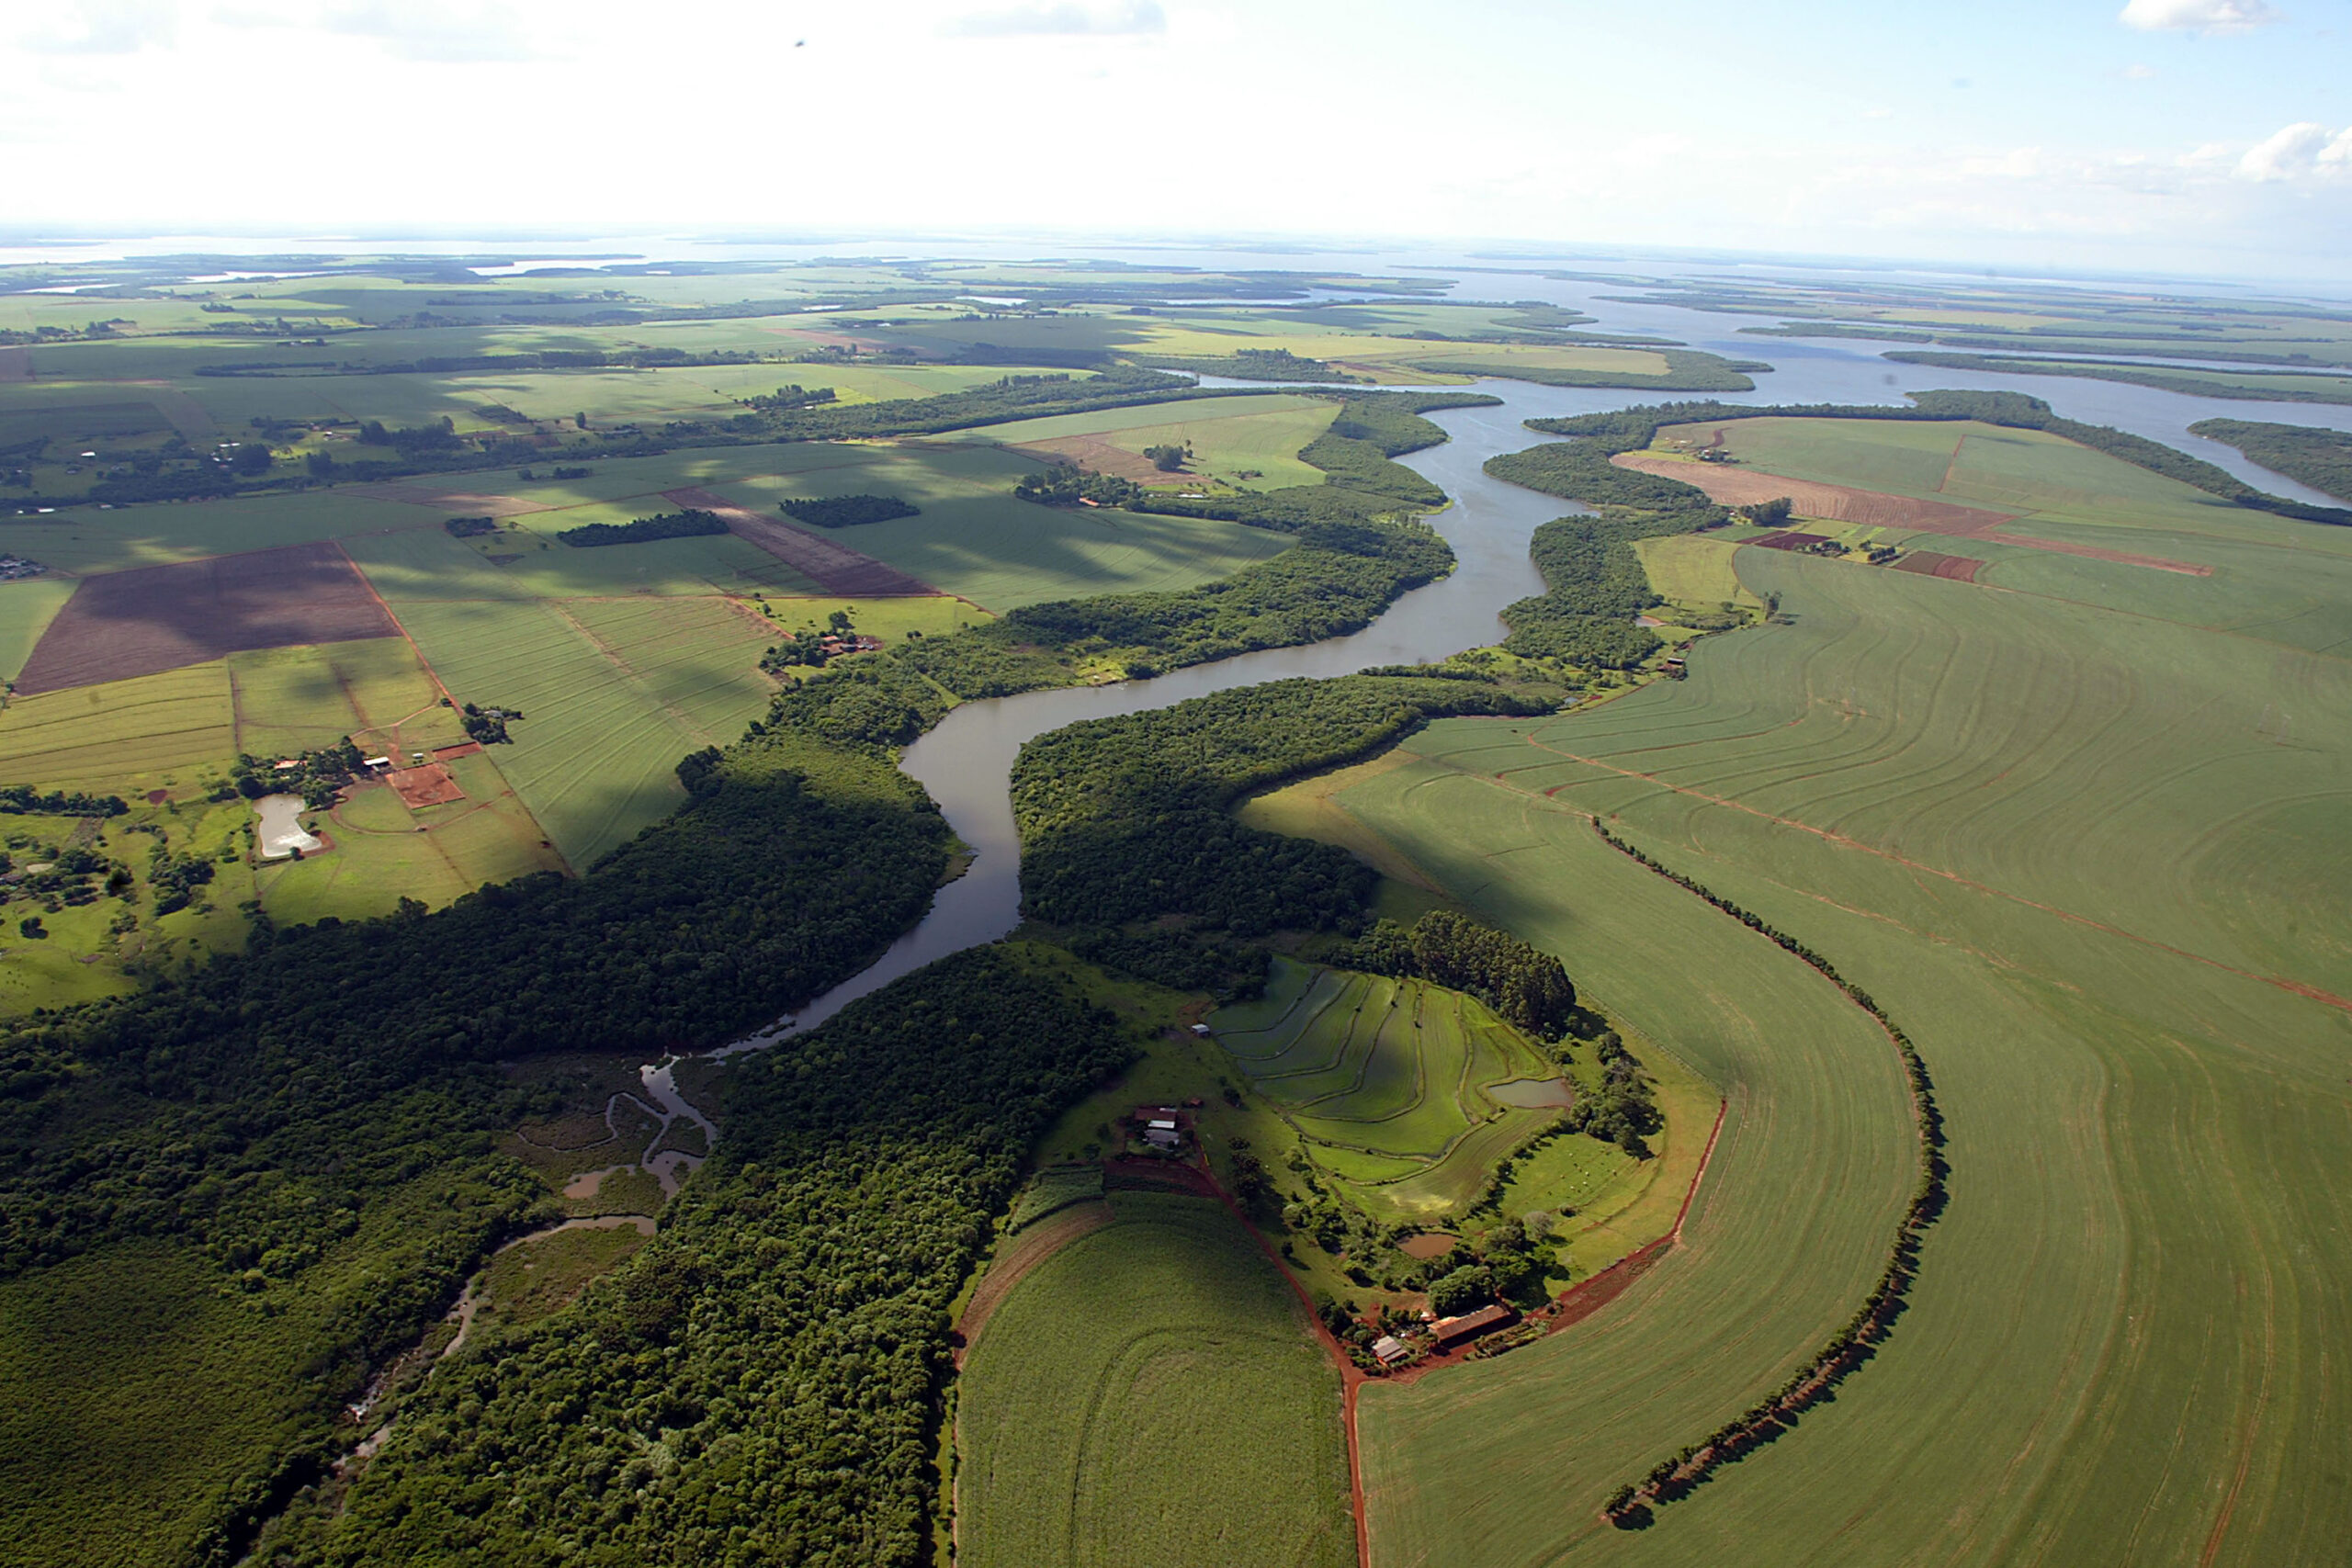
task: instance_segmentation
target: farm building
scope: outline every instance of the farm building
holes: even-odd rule
[[[1409,1358],[1412,1352],[1408,1345],[1393,1336],[1384,1335],[1374,1342],[1372,1348],[1374,1357],[1385,1365],[1393,1366]]]
[[[1171,1150],[1179,1146],[1181,1140],[1180,1134],[1173,1131],[1155,1127],[1146,1132],[1144,1141],[1158,1148]]]
[[[1446,1348],[1511,1322],[1515,1315],[1510,1307],[1495,1304],[1466,1314],[1436,1320],[1431,1325],[1432,1336],[1440,1348]]]
[[[1207,1037],[1213,1032],[1210,1026],[1205,1023],[1195,1023],[1191,1026],[1191,1031],[1195,1036]]]

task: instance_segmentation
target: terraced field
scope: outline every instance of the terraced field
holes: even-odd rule
[[[2352,601],[2352,540],[2190,500],[2162,481],[2125,479],[2067,451],[2030,501],[2052,529],[2138,530],[2215,574],[2184,579],[2095,559],[2001,557],[1990,588],[1750,549],[1736,558],[1747,587],[1779,596],[1787,622],[1700,643],[1689,679],[1545,722],[1442,721],[1336,801],[1453,895],[1560,953],[1583,987],[1724,1084],[1731,1107],[1681,1245],[1610,1307],[1570,1331],[1490,1365],[1363,1394],[1363,1427],[1376,1564],[1556,1560],[1844,1562],[2023,1562],[2262,1563],[2332,1560],[2334,1527],[2352,1506],[2352,1391],[2329,1369],[2352,1324],[2338,1281],[2351,1269],[2352,1099],[2343,1066],[2352,1044],[2352,667],[2327,651]],[[1598,1501],[1773,1384],[1854,1303],[1901,1191],[1904,1118],[1886,1044],[1828,985],[1732,921],[1599,842],[1588,814],[1822,953],[1905,1023],[1932,1067],[1951,1136],[1951,1199],[1892,1339],[1819,1410],[1635,1532],[1603,1526]]]
[[[1219,1043],[1306,1144],[1310,1156],[1335,1175],[1366,1210],[1387,1222],[1439,1219],[1480,1192],[1496,1159],[1555,1116],[1549,1111],[1513,1108],[1487,1091],[1498,1083],[1556,1078],[1557,1071],[1532,1044],[1476,999],[1416,980],[1322,970],[1281,959],[1265,999],[1220,1010],[1210,1019]]]
[[[1356,1560],[1339,1378],[1282,1275],[1219,1204],[1202,1199],[1121,1190],[1111,1197],[1113,1222],[1080,1235],[1026,1274],[989,1318],[958,1381],[957,1561],[982,1568],[1091,1568],[1140,1562],[1216,1563],[1236,1568],[1339,1568]]]

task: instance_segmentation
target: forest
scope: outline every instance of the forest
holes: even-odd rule
[[[269,1543],[274,1560],[292,1564],[561,1562],[594,1543],[583,1562],[790,1564],[847,1568],[928,1563],[937,1481],[932,1444],[952,1362],[948,1309],[1018,1181],[1026,1147],[1058,1109],[1086,1093],[1136,1054],[1124,1026],[1001,947],[952,956],[854,1004],[820,1029],[744,1061],[726,1077],[727,1140],[665,1214],[662,1234],[569,1311],[469,1348],[401,1408],[397,1437],[352,1489],[339,1517],[323,1498],[289,1519]]]
[[[2231,444],[2256,463],[2314,489],[2352,503],[2352,435],[2338,430],[2268,423],[2211,418],[2190,425],[2190,434]]]
[[[792,520],[824,528],[840,528],[920,515],[920,509],[899,497],[870,494],[854,494],[840,496],[788,499],[780,503],[780,510]]]
[[[564,544],[577,547],[599,547],[690,536],[725,534],[729,531],[727,522],[709,511],[691,507],[678,512],[639,518],[625,524],[592,524],[560,531],[556,536]]]
[[[1023,840],[1022,880],[1025,912],[1058,925],[1109,927],[1177,913],[1245,937],[1278,930],[1355,930],[1363,922],[1374,880],[1371,870],[1343,850],[1247,828],[1228,809],[1240,795],[1290,777],[1335,766],[1385,746],[1428,718],[1451,715],[1546,713],[1556,707],[1560,692],[1445,672],[1417,677],[1360,675],[1327,681],[1295,679],[1197,698],[1162,710],[1082,722],[1024,745],[1011,777],[1013,809]]]
[[[1378,921],[1360,938],[1326,956],[1332,965],[1385,975],[1417,977],[1476,996],[1521,1030],[1545,1041],[1557,1041],[1566,1034],[1577,1016],[1577,993],[1559,959],[1505,931],[1442,909],[1426,912],[1408,928],[1385,920]]]

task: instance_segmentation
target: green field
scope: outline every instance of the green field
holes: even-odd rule
[[[389,637],[358,641],[233,653],[226,660],[237,721],[237,750],[259,757],[288,757],[333,746],[347,736],[368,753],[389,752],[404,764],[413,751],[461,743],[467,739],[456,711],[442,705],[440,692],[404,637]]]
[[[763,711],[775,686],[757,667],[770,637],[764,626],[722,598],[515,602],[414,602],[395,608],[438,675],[460,699],[520,710],[526,717],[510,726],[513,745],[496,748],[500,769],[571,865],[582,869],[684,800],[673,767],[688,752],[737,739],[744,724]]]
[[[254,875],[265,912],[281,924],[303,923],[329,916],[359,919],[391,913],[404,897],[437,908],[486,884],[503,883],[532,873],[564,869],[562,858],[542,842],[543,829],[503,774],[491,752],[459,758],[447,765],[467,798],[440,806],[410,809],[386,784],[363,784],[328,812],[304,814],[306,827],[330,842],[329,851],[256,867]]]
[[[223,777],[238,753],[232,691],[226,661],[218,660],[158,674],[10,700],[0,715],[0,779],[53,788],[123,793],[196,783],[198,777]]]
[[[1340,406],[1336,401],[1289,395],[1222,399],[1174,411],[1149,405],[1023,421],[939,439],[980,440],[1009,446],[1033,446],[1080,437],[1096,437],[1104,445],[1139,458],[1148,446],[1190,445],[1195,454],[1188,472],[1261,489],[1324,483],[1325,473],[1298,459],[1297,452],[1328,431]]]
[[[1363,1399],[1375,1562],[1468,1563],[1577,1554],[1675,1563],[1736,1551],[1744,1562],[1815,1562],[1850,1551],[1852,1518],[1912,1558],[1960,1562],[2110,1561],[2128,1537],[2138,1562],[2256,1563],[2312,1559],[2352,1499],[2339,1456],[2348,1395],[2326,1368],[2352,1322],[2331,1281],[2346,1272],[2346,1012],[2352,806],[2342,788],[2352,685],[2324,641],[2352,596],[2342,533],[2201,504],[2146,475],[2137,496],[2078,448],[2049,451],[2046,487],[2018,456],[2034,443],[1991,447],[1969,480],[2113,537],[2132,527],[2215,574],[2189,579],[2099,561],[2005,553],[1994,572],[2011,592],[1756,550],[1739,570],[1788,619],[1698,646],[1690,677],[1541,724],[1442,721],[1408,743],[1414,760],[1340,794],[1337,801],[1459,897],[1561,953],[1583,988],[1724,1084],[1731,1108],[1681,1247],[1590,1323],[1497,1363]],[[1587,811],[1824,953],[1901,1020],[1931,1066],[1951,1139],[1952,1196],[1891,1340],[1825,1406],[1636,1533],[1600,1525],[1598,1498],[1748,1403],[1843,1314],[1891,1225],[1906,1120],[1864,1019],[1794,961],[1597,841]],[[1869,474],[1819,466],[1817,477],[1891,489],[1935,456],[1890,425]]]
[[[1220,1044],[1304,1141],[1309,1156],[1330,1171],[1352,1198],[1383,1222],[1441,1222],[1482,1192],[1497,1159],[1554,1118],[1553,1111],[1509,1108],[1486,1091],[1500,1081],[1556,1078],[1559,1071],[1535,1046],[1476,999],[1415,980],[1324,970],[1280,959],[1265,999],[1221,1009],[1209,1019]]]
[[[1025,1277],[989,1320],[958,1380],[956,1493],[957,1560],[982,1568],[1046,1568],[1148,1562],[1337,1568],[1355,1560],[1338,1376],[1282,1276],[1219,1205],[1199,1199],[1119,1191],[1112,1197],[1114,1222],[1071,1242]]]

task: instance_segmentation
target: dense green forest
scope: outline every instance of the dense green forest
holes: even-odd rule
[[[1522,1031],[1550,1042],[1563,1038],[1577,1017],[1577,993],[1559,960],[1507,932],[1442,909],[1428,911],[1408,928],[1385,920],[1379,921],[1357,940],[1326,956],[1336,966],[1385,975],[1416,976],[1442,987],[1474,995]]]
[[[2268,423],[2212,419],[2191,424],[2189,433],[2233,445],[2256,463],[2314,489],[2352,503],[2352,434],[2335,430]]]
[[[1231,803],[1247,791],[1363,756],[1430,717],[1451,715],[1544,713],[1556,707],[1559,691],[1434,671],[1426,676],[1360,676],[1283,681],[1197,698],[1169,708],[1078,724],[1028,742],[1012,770],[1012,798],[1023,842],[1022,878],[1026,912],[1057,924],[1103,928],[1176,913],[1247,936],[1290,929],[1355,928],[1363,921],[1374,884],[1373,872],[1343,850],[1247,828],[1230,814]]]
[[[727,1141],[665,1214],[662,1234],[567,1312],[468,1347],[402,1408],[392,1439],[352,1489],[339,1517],[320,1499],[271,1541],[273,1561],[302,1564],[457,1562],[774,1563],[862,1568],[930,1562],[933,1439],[951,1360],[949,1307],[1016,1185],[1026,1147],[1051,1118],[1135,1054],[1121,1026],[1016,952],[988,948],[954,955],[853,1005],[822,1027],[735,1066],[726,1078]]]
[[[780,510],[792,520],[824,528],[840,528],[920,515],[920,509],[899,497],[870,494],[854,494],[839,496],[789,499],[780,503]]]
[[[633,520],[626,524],[592,524],[560,531],[557,537],[566,545],[577,547],[599,547],[690,536],[727,534],[729,525],[713,512],[690,507],[676,513],[663,513]]]

